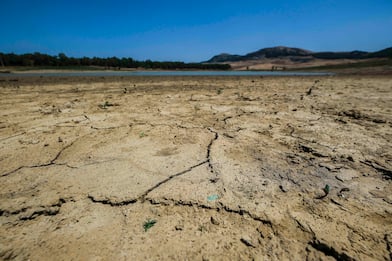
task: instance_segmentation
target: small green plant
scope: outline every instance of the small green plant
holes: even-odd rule
[[[144,221],[143,227],[145,231],[146,232],[155,225],[157,221],[152,219],[148,219],[145,223]]]
[[[202,232],[206,230],[205,226],[204,225],[200,225],[198,228],[199,231]]]
[[[328,196],[328,195],[330,191],[330,187],[327,183],[323,189],[324,195],[319,195],[321,196],[316,197],[316,199],[322,199]]]
[[[220,95],[222,93],[223,89],[221,88],[220,87],[217,91],[217,94]]]
[[[140,138],[142,138],[146,136],[147,136],[144,132],[140,132],[139,135]]]
[[[326,184],[323,190],[324,191],[326,195],[328,195],[330,191],[330,187],[327,183],[327,186]]]

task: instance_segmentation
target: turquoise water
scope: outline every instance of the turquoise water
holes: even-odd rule
[[[41,72],[33,73],[14,73],[0,74],[0,77],[19,76],[27,76],[25,77],[34,76],[54,77],[91,76],[101,77],[104,76],[314,76],[333,75],[332,73],[314,72],[299,72],[277,71],[104,71],[94,72],[88,71],[90,72],[61,72],[39,73]]]

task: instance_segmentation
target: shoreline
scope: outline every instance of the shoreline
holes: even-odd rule
[[[52,74],[70,74],[101,74],[104,76],[110,74],[119,74],[119,76],[128,76],[125,74],[156,74],[175,73],[179,74],[194,73],[204,74],[202,73],[228,74],[232,73],[234,74],[238,73],[249,74],[258,74],[268,76],[267,74],[309,74],[322,74],[345,75],[381,75],[392,75],[392,67],[386,67],[376,67],[354,68],[333,69],[331,68],[327,69],[317,68],[305,68],[273,71],[271,70],[202,70],[157,70],[135,69],[109,70],[95,70],[61,69],[47,69],[25,70],[19,70],[5,69],[0,72],[0,77],[29,75]]]

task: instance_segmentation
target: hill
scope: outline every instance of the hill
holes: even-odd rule
[[[242,56],[240,55],[233,55],[225,53],[224,53],[217,55],[213,57],[205,63],[220,63],[228,61],[237,61],[241,60]]]
[[[382,58],[388,58],[392,57],[392,47],[388,48],[375,52],[356,51],[346,52],[314,52],[298,48],[289,47],[281,46],[276,47],[264,48],[254,52],[249,53],[245,55],[241,55],[229,54],[226,53],[214,56],[209,60],[205,63],[228,62],[249,61],[269,59],[276,58],[289,58],[295,61],[295,60],[302,61],[305,56],[307,61],[310,59],[354,59]]]
[[[308,56],[312,54],[312,52],[310,51],[298,48],[294,48],[282,46],[277,46],[279,47],[265,48],[261,49],[255,52],[252,52],[242,57],[245,59],[250,60],[254,60],[266,58],[274,58],[288,56]]]
[[[373,72],[392,73],[392,47],[374,52],[367,52],[358,50],[347,52],[333,52],[329,51],[321,52],[315,52],[299,48],[280,46],[275,47],[265,48],[244,55],[228,54],[227,53],[214,56],[209,60],[204,63],[208,64],[213,63],[230,64],[231,68],[235,70],[306,70],[310,69],[325,70],[331,71],[332,70],[345,71],[353,69],[357,72],[362,71],[366,72],[370,71]]]

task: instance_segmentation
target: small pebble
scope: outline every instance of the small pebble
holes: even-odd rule
[[[217,225],[221,224],[220,223],[219,220],[218,220],[215,218],[211,216],[210,220],[212,224]]]
[[[183,230],[183,225],[176,225],[175,228],[178,232],[179,231]]]

